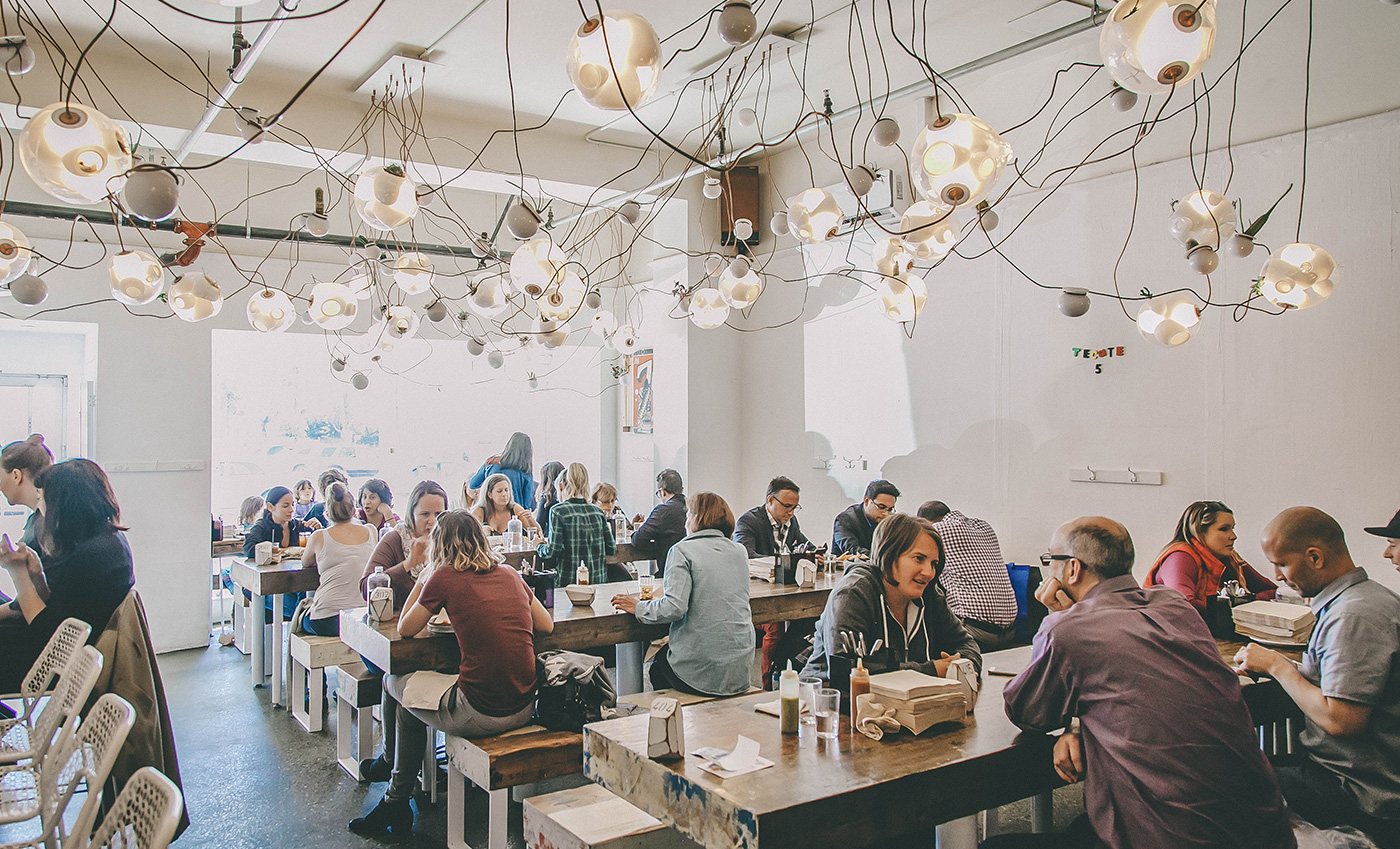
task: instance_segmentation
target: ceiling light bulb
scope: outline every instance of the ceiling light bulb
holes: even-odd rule
[[[635,225],[641,220],[642,210],[639,203],[633,200],[628,200],[621,205],[618,210],[618,215],[630,224]]]
[[[978,222],[984,231],[990,231],[995,229],[999,224],[999,216],[990,206],[986,200],[981,200],[977,206]]]
[[[356,372],[352,377],[351,382],[353,387],[358,390],[362,390],[366,389],[369,383],[369,378],[364,372]]]
[[[394,281],[401,291],[410,295],[421,294],[429,290],[432,284],[434,275],[434,267],[424,254],[416,252],[408,252],[400,255],[395,264]]]
[[[17,228],[6,222],[0,221],[0,285],[7,284],[27,271],[32,261],[32,252],[30,243],[25,235]]]
[[[1274,306],[1295,309],[1307,309],[1330,297],[1336,284],[1330,277],[1338,266],[1330,253],[1318,246],[1308,243],[1292,243],[1277,249],[1266,261],[1261,271],[1260,292]]]
[[[494,369],[499,369],[503,366],[504,360],[504,354],[500,351],[496,350],[491,352],[488,356],[487,361],[489,366]]]
[[[380,231],[391,231],[412,221],[418,212],[418,205],[415,186],[398,165],[376,166],[365,169],[356,180],[353,197],[353,205],[360,218],[371,228]]]
[[[739,126],[748,128],[756,126],[758,118],[756,111],[749,107],[742,107],[735,114],[735,120]]]
[[[609,343],[618,353],[627,354],[633,353],[640,348],[641,342],[634,327],[630,325],[620,326],[612,335]]]
[[[322,282],[314,285],[311,294],[311,304],[309,314],[313,322],[324,330],[335,331],[349,326],[356,316],[358,309],[357,298],[350,288],[342,284],[333,282]]]
[[[757,19],[751,8],[751,0],[729,0],[723,7],[717,23],[717,30],[722,40],[734,47],[742,46],[752,41],[757,31]]]
[[[1138,95],[1134,92],[1123,88],[1115,82],[1110,95],[1110,101],[1114,109],[1120,112],[1126,112],[1132,109],[1136,104],[1138,100]]]
[[[788,201],[787,219],[790,233],[800,241],[810,244],[823,242],[836,235],[844,218],[842,211],[832,195],[823,188],[809,188]]]
[[[692,293],[690,297],[690,320],[698,327],[702,329],[711,329],[721,326],[727,321],[730,309],[720,291],[712,288],[703,288]]]
[[[916,259],[926,261],[940,260],[952,250],[957,240],[957,232],[953,226],[950,212],[925,201],[920,201],[911,205],[905,212],[900,223],[901,238]]]
[[[1064,288],[1057,299],[1058,310],[1067,317],[1081,317],[1089,311],[1091,303],[1086,290],[1079,288]]]
[[[1170,234],[1184,247],[1191,248],[1199,244],[1217,250],[1223,241],[1230,238],[1237,230],[1238,218],[1235,208],[1228,199],[1211,190],[1198,190],[1189,194],[1175,204],[1168,223]]]
[[[565,267],[571,261],[563,249],[546,237],[539,237],[526,242],[517,248],[512,255],[509,268],[510,278],[515,287],[532,298],[537,298],[552,285],[562,281]]]
[[[881,117],[873,124],[871,136],[875,143],[883,147],[889,147],[898,143],[901,130],[897,121],[890,117]]]
[[[215,281],[202,272],[192,272],[175,279],[167,295],[167,302],[176,316],[188,322],[196,322],[218,315],[223,305],[223,294]]]
[[[873,167],[866,165],[857,165],[848,170],[846,174],[847,183],[853,194],[859,197],[863,197],[869,193],[873,187],[876,176]]]
[[[1227,249],[1233,256],[1241,258],[1249,256],[1253,251],[1255,247],[1255,243],[1253,238],[1243,233],[1237,233],[1230,238],[1226,244]]]
[[[154,256],[140,250],[131,250],[114,254],[109,262],[109,275],[111,282],[111,293],[114,299],[130,306],[141,306],[155,301],[164,288],[164,268]]]
[[[411,338],[416,335],[420,327],[420,318],[412,308],[406,305],[400,304],[391,306],[386,311],[384,321],[389,336],[394,340]]]
[[[733,234],[736,239],[746,242],[752,238],[754,234],[754,224],[749,218],[740,218],[733,222]]]
[[[439,323],[447,319],[448,315],[447,305],[438,299],[428,306],[426,310],[426,316],[432,323]]]
[[[0,36],[0,62],[3,62],[6,72],[12,76],[19,76],[29,73],[35,64],[36,54],[23,35]]]
[[[789,224],[788,217],[786,212],[777,212],[771,218],[769,223],[771,232],[775,235],[786,235],[789,231]]]
[[[918,134],[913,148],[914,180],[922,196],[933,205],[945,209],[973,205],[987,196],[995,186],[1003,170],[1012,158],[1012,147],[985,122],[972,115],[954,113],[940,116]]]
[[[37,275],[30,273],[23,273],[9,283],[9,293],[18,303],[30,306],[35,306],[40,304],[46,299],[48,292],[47,284]]]
[[[586,286],[578,275],[571,270],[565,270],[561,279],[551,286],[535,300],[541,317],[558,321],[563,321],[573,317],[581,308],[586,290]]]
[[[584,22],[571,37],[567,55],[567,74],[582,98],[596,108],[613,111],[639,107],[653,94],[659,82],[662,69],[662,53],[660,43],[652,26],[641,16],[626,10],[606,10],[601,19],[595,15]]]
[[[332,360],[331,366],[334,372],[343,372],[347,365],[347,360],[337,357]]]
[[[727,273],[735,277],[742,277],[748,274],[751,266],[751,262],[746,256],[740,255],[733,258],[728,265],[727,269]]]
[[[133,160],[125,129],[96,109],[73,102],[50,104],[29,119],[16,141],[19,158],[26,171],[38,187],[59,200],[72,204],[92,204],[123,188],[120,177],[132,168]]]
[[[1100,48],[1102,58],[1114,80],[1123,88],[1141,95],[1164,94],[1189,82],[1201,72],[1212,53],[1216,35],[1217,0],[1119,0],[1101,27]]]
[[[708,176],[704,180],[702,190],[704,197],[711,199],[718,199],[722,194],[722,188],[721,183],[718,177]]]
[[[522,201],[515,201],[507,211],[504,222],[508,231],[515,238],[523,241],[533,238],[539,230],[541,219],[533,206]]]
[[[243,106],[234,108],[235,122],[240,135],[247,143],[258,144],[263,140],[265,125],[258,110],[251,107]]]
[[[246,309],[248,321],[255,330],[265,333],[282,332],[292,325],[297,317],[292,301],[286,293],[280,290],[264,289],[249,298]]]
[[[1219,261],[1217,252],[1208,246],[1202,245],[1191,249],[1187,254],[1188,263],[1194,272],[1203,275],[1207,275],[1213,272],[1218,268]]]
[[[733,263],[720,277],[719,291],[725,303],[736,309],[746,309],[754,304],[763,291],[763,278],[745,264],[741,267],[742,272],[735,269]]]
[[[304,231],[313,236],[319,238],[326,236],[329,232],[330,227],[328,218],[324,214],[309,212],[301,215],[301,227]]]
[[[490,318],[498,315],[506,309],[508,302],[502,283],[502,277],[498,275],[493,275],[482,278],[477,281],[476,287],[469,297],[469,302],[473,310],[483,317]]]
[[[179,178],[170,168],[154,164],[140,164],[127,172],[125,184],[120,193],[121,206],[133,217],[150,222],[164,221],[175,213],[179,200]]]
[[[470,337],[467,342],[467,349],[469,354],[474,357],[479,356],[485,351],[485,345],[481,340],[475,337]]]
[[[911,269],[915,260],[914,256],[900,238],[892,236],[884,238],[877,242],[872,250],[872,258],[876,272],[886,276],[895,276]]]
[[[591,321],[591,328],[602,338],[606,338],[616,331],[618,327],[617,321],[614,315],[610,311],[604,310],[599,310],[593,317]]]
[[[600,291],[596,290],[591,290],[586,295],[584,301],[585,306],[591,309],[597,309],[601,306],[602,300],[602,295]]]
[[[1190,340],[1200,320],[1197,306],[1186,293],[1175,293],[1149,299],[1140,309],[1137,318],[1137,324],[1142,336],[1149,341],[1169,347],[1177,347]]]
[[[922,313],[927,301],[927,288],[925,280],[915,274],[906,273],[896,276],[883,277],[876,288],[876,296],[877,304],[883,315],[890,320],[902,323],[914,321]]]

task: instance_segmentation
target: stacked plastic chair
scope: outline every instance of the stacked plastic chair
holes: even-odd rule
[[[115,801],[112,808],[90,840],[82,840],[69,844],[79,849],[165,849],[173,839],[178,825],[183,804],[182,794],[176,785],[153,767],[143,767],[133,774]]]
[[[66,669],[62,671],[59,682],[43,706],[14,719],[0,721],[0,765],[28,763],[39,764],[53,742],[56,732],[83,708],[89,697],[103,666],[103,657],[94,647],[83,646]]]
[[[88,640],[91,632],[91,625],[75,618],[68,618],[61,623],[24,679],[19,693],[0,696],[0,701],[19,702],[19,714],[21,718],[30,718],[43,698],[52,694],[52,682],[65,670]]]
[[[0,768],[0,823],[13,823],[38,819],[34,836],[27,840],[0,844],[5,849],[20,849],[43,845],[50,847],[70,845],[70,837],[82,843],[91,832],[101,800],[101,790],[135,721],[135,710],[127,701],[115,694],[103,694],[80,724],[77,716],[69,720],[62,735],[37,766],[33,763]],[[85,786],[87,792],[70,828],[65,826],[65,815],[77,792]]]

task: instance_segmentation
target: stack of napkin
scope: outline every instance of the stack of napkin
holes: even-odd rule
[[[893,716],[901,725],[917,735],[935,724],[962,719],[967,713],[967,700],[962,682],[927,675],[913,670],[900,670],[870,676],[870,693],[876,702],[893,711]]]
[[[1285,602],[1267,601],[1254,601],[1232,608],[1236,632],[1243,636],[1267,641],[1306,644],[1317,619],[1310,608]]]
[[[749,571],[751,578],[755,578],[769,582],[773,582],[775,565],[775,558],[772,556],[748,559]]]

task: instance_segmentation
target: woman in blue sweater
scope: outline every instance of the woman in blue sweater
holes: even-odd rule
[[[499,455],[487,459],[467,483],[463,508],[468,510],[475,506],[476,493],[491,474],[504,474],[510,480],[515,501],[526,506],[534,504],[536,486],[533,477],[533,449],[530,437],[522,432],[514,432]]]

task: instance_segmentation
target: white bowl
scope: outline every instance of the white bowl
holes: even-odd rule
[[[572,604],[580,606],[589,606],[593,603],[596,593],[596,589],[590,585],[576,585],[570,585],[565,587],[565,592]]]

